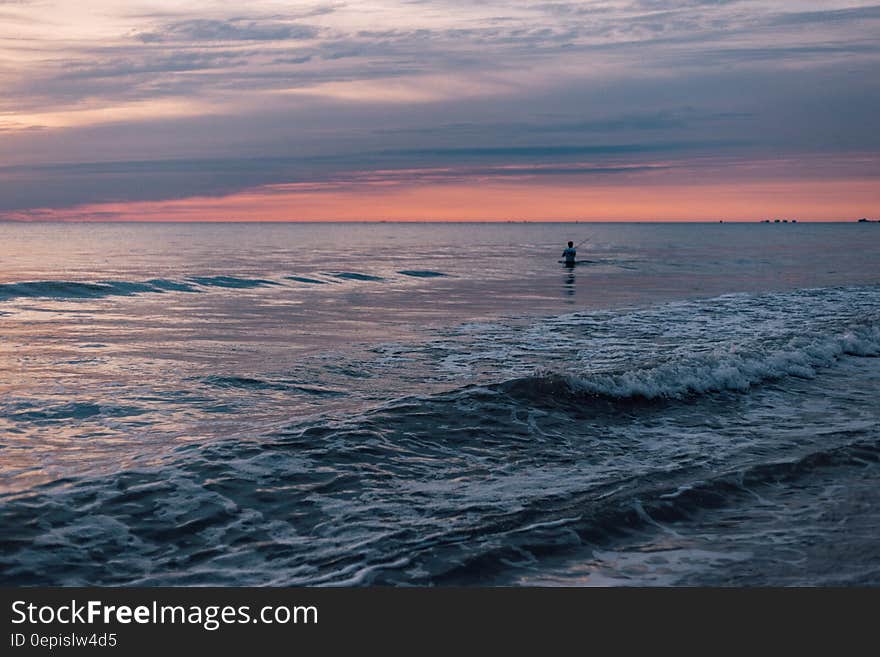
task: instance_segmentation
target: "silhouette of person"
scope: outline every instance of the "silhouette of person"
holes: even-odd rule
[[[567,248],[563,251],[562,256],[564,259],[566,266],[574,266],[576,263],[576,249],[572,241],[569,241]]]

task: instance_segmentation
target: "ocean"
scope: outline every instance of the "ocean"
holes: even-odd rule
[[[8,585],[224,585],[877,586],[880,578],[880,224],[645,224],[576,223],[0,224],[0,583]],[[582,242],[574,269],[558,262],[566,241]]]

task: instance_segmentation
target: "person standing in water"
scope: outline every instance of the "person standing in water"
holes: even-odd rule
[[[567,248],[563,251],[562,256],[564,260],[566,266],[574,266],[576,263],[576,248],[571,240],[570,242],[569,240]]]

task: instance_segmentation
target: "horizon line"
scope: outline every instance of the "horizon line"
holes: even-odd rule
[[[870,219],[865,216],[855,219],[723,219],[683,219],[679,220],[657,219],[576,220],[572,219],[537,219],[517,220],[495,219],[401,219],[385,220],[373,219],[353,220],[317,219],[263,220],[217,219],[210,220],[192,219],[183,220],[171,219],[149,219],[139,220],[117,219],[26,219],[0,218],[0,223],[23,224],[92,224],[96,223],[117,224],[302,224],[485,224],[680,224],[729,224],[820,223],[880,223],[880,219]]]

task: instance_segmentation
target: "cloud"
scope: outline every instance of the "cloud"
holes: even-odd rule
[[[633,8],[654,11],[688,10],[698,8],[704,9],[709,8],[725,6],[745,1],[743,0],[638,0],[632,4]]]
[[[729,66],[733,64],[751,62],[772,62],[777,64],[789,61],[796,61],[801,64],[807,64],[812,61],[828,62],[829,60],[845,58],[853,62],[853,56],[860,55],[880,55],[880,43],[853,43],[848,45],[836,44],[820,44],[800,46],[723,48],[716,49],[690,58],[699,57],[699,63],[705,67],[713,64]]]
[[[692,129],[701,124],[728,122],[751,118],[755,115],[750,112],[702,112],[690,107],[639,113],[623,113],[615,115],[572,121],[548,119],[541,121],[511,123],[495,122],[493,128],[511,134],[558,134],[573,135],[598,134],[603,135],[625,132],[635,133],[649,131],[671,133]],[[486,125],[472,122],[445,123],[415,128],[387,128],[379,130],[381,134],[437,135],[442,134],[462,139],[471,139],[475,136],[486,132]]]
[[[788,12],[780,13],[769,19],[768,23],[775,25],[822,24],[848,22],[860,22],[880,19],[880,4],[871,6],[853,7],[841,9],[833,9],[814,11]]]
[[[169,23],[154,31],[137,33],[137,38],[145,43],[174,42],[198,43],[207,42],[262,41],[308,40],[317,37],[319,33],[318,28],[303,24],[274,21],[233,18],[225,20],[203,19],[190,19]]]
[[[575,17],[594,16],[614,12],[616,8],[613,6],[597,4],[592,3],[588,4],[577,2],[550,2],[546,3],[535,3],[531,5],[534,10],[569,17]]]
[[[556,175],[585,182],[675,160],[790,158],[880,151],[875,112],[880,98],[880,48],[875,35],[880,5],[847,6],[842,0],[819,12],[812,2],[763,3],[716,0],[609,0],[592,3],[440,0],[420,3],[285,4],[251,0],[245,10],[229,2],[208,2],[135,15],[84,0],[89,20],[62,3],[23,5],[13,10],[31,19],[28,28],[1,30],[9,41],[0,41],[1,161],[13,165],[104,160],[114,164],[0,170],[0,208],[132,199],[151,200],[199,195],[218,196],[268,185],[301,184],[317,185],[365,184],[365,180],[438,181],[466,175],[518,179]]]
[[[539,145],[488,147],[473,147],[391,150],[378,152],[379,156],[404,157],[411,161],[424,158],[436,161],[465,161],[473,159],[493,159],[507,161],[525,159],[535,162],[564,159],[575,157],[615,156],[653,153],[674,153],[691,150],[707,150],[746,144],[748,142],[711,141],[707,142],[673,142],[585,145]]]
[[[589,145],[536,145],[518,147],[446,148],[381,150],[330,155],[91,162],[0,167],[0,213],[35,207],[55,207],[112,202],[180,199],[192,196],[224,196],[244,190],[272,185],[311,184],[322,186],[359,185],[380,182],[384,184],[443,184],[479,178],[527,178],[557,176],[600,176],[633,173],[666,168],[655,160],[691,152],[714,152],[723,143],[697,142]]]
[[[167,53],[151,53],[139,60],[129,59],[110,59],[97,63],[73,63],[65,65],[65,71],[54,79],[58,80],[70,79],[74,80],[182,72],[197,71],[238,66],[246,63],[247,53],[238,51],[218,51],[202,52],[182,51]]]

